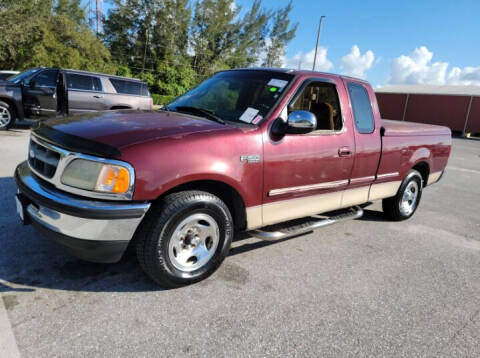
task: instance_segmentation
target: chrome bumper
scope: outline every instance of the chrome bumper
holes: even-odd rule
[[[101,251],[106,247],[119,247],[125,247],[132,238],[135,231],[149,208],[151,204],[146,202],[138,203],[110,202],[90,200],[64,193],[43,183],[33,175],[27,163],[23,162],[17,168],[15,172],[15,178],[20,195],[26,198],[25,213],[36,227],[62,245],[67,244],[73,254],[87,260],[107,262],[113,262],[113,258],[99,259],[96,255],[95,248]],[[88,252],[76,253],[74,249],[80,247],[82,252],[86,245],[91,252],[91,256]]]

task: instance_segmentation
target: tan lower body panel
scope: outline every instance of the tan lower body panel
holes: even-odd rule
[[[250,230],[262,227],[263,226],[262,213],[262,205],[257,205],[259,206],[255,206],[246,208],[246,210],[247,228]]]
[[[430,185],[438,181],[441,175],[442,175],[442,171],[438,171],[440,172],[435,172],[430,174],[428,178],[427,185]]]
[[[369,192],[370,186],[363,186],[365,187],[361,187],[347,190],[343,192],[341,207],[348,207],[361,204],[368,202],[369,198]]]
[[[393,182],[388,182],[377,184],[372,184],[370,188],[369,197],[369,201],[372,201],[391,197],[396,195],[397,192],[401,184],[401,181],[391,181]]]
[[[341,205],[343,191],[330,193],[324,194],[292,199],[280,201],[263,205],[263,225],[266,226],[276,223],[312,215],[318,213],[325,212],[338,209]]]
[[[394,181],[379,184],[330,193],[310,196],[306,197],[284,200],[252,207],[246,208],[248,230],[254,229],[290,220],[348,207],[365,203],[369,201],[377,200],[395,196],[402,181]]]

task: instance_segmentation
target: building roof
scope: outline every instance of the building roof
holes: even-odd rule
[[[389,86],[385,87],[375,88],[375,92],[380,93],[386,93],[409,94],[421,94],[444,95],[469,96],[480,96],[480,86],[464,86],[442,85],[396,85],[394,86]]]

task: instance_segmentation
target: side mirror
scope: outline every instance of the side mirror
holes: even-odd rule
[[[286,128],[286,133],[293,134],[302,134],[309,133],[315,130],[317,126],[317,121],[316,117],[312,112],[301,110],[292,111],[288,116]]]

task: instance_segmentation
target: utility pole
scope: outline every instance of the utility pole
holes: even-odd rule
[[[102,30],[103,12],[103,0],[96,0],[96,31],[97,35],[100,34],[101,28]]]
[[[317,54],[319,43],[321,31],[322,24],[325,17],[326,16],[321,16],[320,18],[318,30],[316,43],[314,59],[313,66],[313,71],[315,71],[316,64]]]
[[[147,50],[149,38],[149,35],[148,26],[145,31],[145,38],[146,36],[145,44],[143,60],[142,73],[144,73]]]

